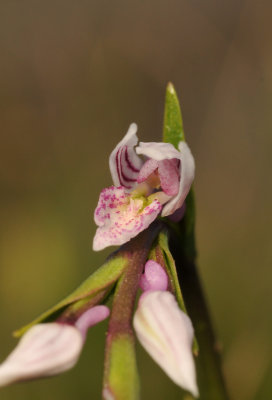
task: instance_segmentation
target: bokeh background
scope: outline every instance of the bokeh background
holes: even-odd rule
[[[109,251],[93,253],[91,247],[95,226],[92,217],[100,190],[111,183],[108,167],[108,155],[125,133],[130,122],[138,122],[140,138],[144,141],[159,141],[161,136],[165,88],[169,79],[173,82],[181,100],[184,123],[187,139],[196,158],[197,230],[199,266],[217,333],[223,349],[223,366],[232,400],[250,400],[257,390],[271,359],[272,314],[271,309],[272,247],[271,228],[272,68],[271,38],[272,40],[271,1],[235,0],[149,0],[145,1],[65,0],[44,1],[30,0],[1,0],[0,5],[0,110],[1,132],[0,159],[1,189],[0,206],[0,361],[5,358],[16,342],[9,333],[31,320],[69,292],[102,263]],[[90,331],[85,349],[76,368],[56,378],[1,389],[0,398],[4,400],[32,399],[69,400],[83,398],[100,399],[102,379],[103,349],[106,324],[102,323]],[[142,399],[180,399],[180,392],[139,347],[139,365],[142,381]],[[268,393],[262,398],[271,399]]]

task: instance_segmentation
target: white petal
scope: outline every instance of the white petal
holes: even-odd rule
[[[175,158],[180,159],[180,153],[172,144],[168,143],[164,143],[150,142],[146,143],[144,142],[140,142],[138,147],[137,145],[136,149],[136,153],[139,154],[146,156],[149,158],[159,161],[167,159],[171,159]]]
[[[195,164],[194,159],[189,147],[186,142],[180,142],[178,147],[179,147],[180,154],[179,159],[181,160],[180,169],[181,167],[180,180],[179,191],[177,195],[170,200],[164,207],[162,213],[163,217],[173,214],[177,209],[181,207],[184,202],[187,195],[188,194],[194,179],[195,171]]]
[[[196,375],[194,361],[192,351],[193,329],[190,318],[180,309],[174,297],[170,292],[162,291],[146,292],[141,297],[135,314],[133,323],[138,339],[146,350],[150,355],[173,381],[184,389],[190,391],[196,398],[198,395],[198,390],[196,380]]]
[[[4,362],[0,366],[0,386],[4,386],[16,382],[42,377],[54,375],[65,371],[73,367],[77,361],[81,351],[84,341],[82,336],[78,329],[73,326],[57,323],[37,324],[27,331],[20,341],[17,346]]]
[[[109,158],[109,165],[112,177],[113,182],[115,186],[123,186],[128,189],[133,189],[137,182],[137,178],[138,174],[143,162],[137,155],[133,147],[138,143],[138,138],[136,134],[137,130],[137,125],[133,122],[129,127],[128,131],[122,140],[120,141],[112,152]]]

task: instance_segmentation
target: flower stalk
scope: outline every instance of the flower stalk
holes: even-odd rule
[[[135,340],[132,323],[133,312],[140,279],[149,252],[153,242],[161,228],[161,224],[157,222],[151,225],[148,229],[122,247],[122,251],[125,257],[129,258],[129,263],[118,282],[114,295],[111,314],[108,328],[105,351],[105,356],[103,394],[105,400],[117,399],[120,400],[135,400],[139,399],[139,381],[136,362],[135,349]]]

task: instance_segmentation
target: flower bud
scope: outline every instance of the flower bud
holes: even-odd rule
[[[29,329],[22,338],[17,346],[7,358],[0,366],[0,386],[5,386],[12,383],[43,377],[55,375],[70,369],[76,364],[84,344],[86,332],[89,327],[94,325],[106,318],[109,314],[109,309],[105,306],[95,306],[84,313],[79,317],[74,326],[58,322],[37,324]]]
[[[154,360],[176,384],[189,391],[196,397],[198,397],[198,390],[196,380],[196,375],[194,361],[192,351],[192,343],[194,332],[190,318],[180,309],[174,297],[170,292],[164,291],[151,291],[144,293],[140,299],[138,307],[134,316],[133,324],[138,338],[140,342],[145,349]]]

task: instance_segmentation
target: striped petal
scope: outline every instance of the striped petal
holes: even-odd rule
[[[122,186],[129,190],[133,189],[137,182],[137,178],[141,167],[143,162],[137,155],[134,149],[134,146],[137,145],[138,139],[136,134],[137,130],[137,125],[134,123],[129,126],[127,134],[125,136],[118,144],[112,152],[109,158],[109,164],[113,182],[115,186]]]

